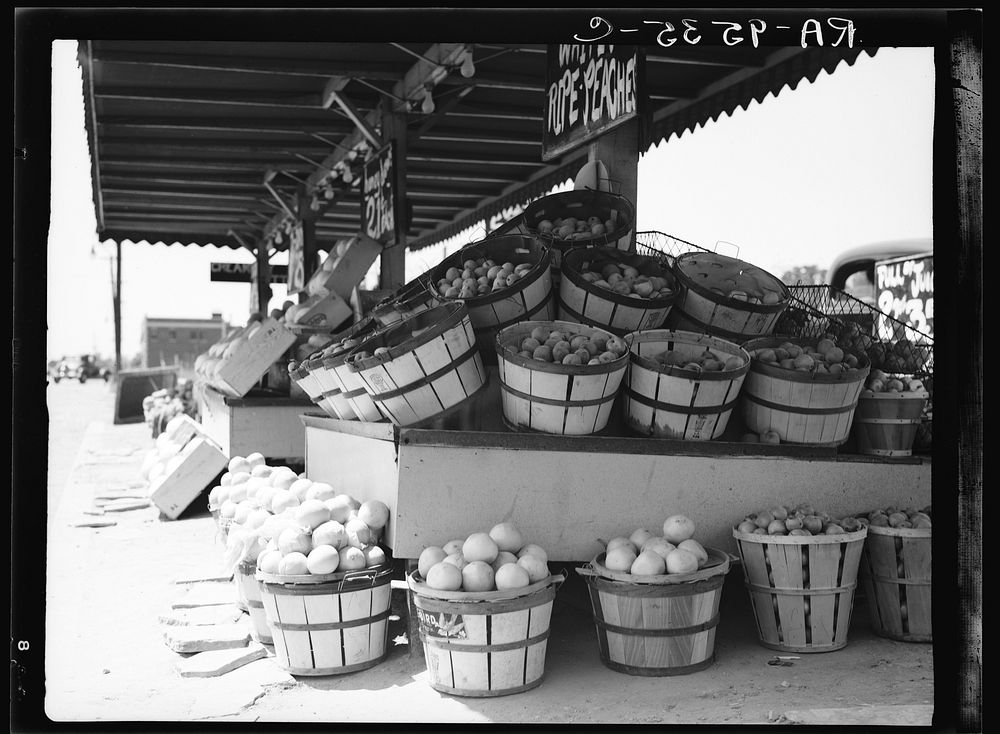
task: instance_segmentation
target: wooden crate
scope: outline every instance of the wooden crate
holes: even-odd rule
[[[642,435],[690,440],[707,440],[719,438],[726,430],[731,413],[735,407],[750,364],[749,353],[734,343],[699,333],[667,330],[648,330],[626,335],[625,340],[630,349],[629,362],[622,390],[622,404],[626,422],[630,429]],[[723,362],[730,357],[737,356],[744,362],[740,368],[715,372],[696,371],[679,365],[663,365],[652,358],[667,348],[692,361],[706,350],[712,351]]]
[[[908,642],[932,642],[932,529],[897,528],[870,526],[862,555],[861,568],[870,620],[873,630],[881,636]]]
[[[198,436],[189,441],[174,458],[178,459],[171,470],[157,478],[151,485],[150,500],[168,518],[175,519],[224,471],[229,459],[216,444],[204,436]]]
[[[554,576],[519,590],[477,593],[436,591],[424,584],[415,571],[406,577],[412,601],[418,616],[419,628],[431,686],[436,690],[453,695],[471,697],[490,697],[514,694],[535,688],[542,683],[552,607],[557,588],[566,577]]]
[[[234,397],[242,397],[254,387],[275,361],[279,360],[296,341],[296,335],[282,324],[273,320],[261,325],[249,340],[243,343],[244,347],[219,363],[209,384],[224,394]]]
[[[307,284],[307,291],[311,294],[330,292],[345,300],[350,300],[353,291],[368,272],[382,251],[382,244],[363,234],[358,234],[349,240],[342,254],[338,256],[335,248],[328,256],[333,259],[330,266],[320,268],[312,276]]]
[[[384,660],[388,652],[388,628],[391,564],[369,569],[318,576],[286,577],[257,572],[265,616],[272,635],[276,661],[284,670],[295,675],[320,676],[343,674],[370,668]]]
[[[733,529],[744,571],[745,583],[753,606],[760,644],[771,649],[793,652],[825,652],[846,647],[861,556],[866,536],[866,530],[835,535],[791,536],[750,534]]]
[[[730,555],[708,547],[709,561],[705,567],[689,574],[641,576],[611,572],[604,565],[604,553],[599,554],[588,567],[577,569],[588,585],[601,660],[607,667],[626,674],[644,676],[664,676],[688,674],[707,668],[714,660],[714,645],[723,585],[730,566]]]
[[[306,412],[320,412],[310,400],[296,400],[281,397],[239,398],[228,397],[210,388],[202,393],[199,400],[199,408],[203,430],[228,456],[246,456],[257,451],[270,459],[294,459],[303,457],[304,430],[300,418]]]

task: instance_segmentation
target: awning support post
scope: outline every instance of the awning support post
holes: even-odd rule
[[[394,244],[384,249],[380,256],[380,273],[379,284],[381,289],[396,291],[405,283],[405,261],[408,224],[405,211],[406,187],[407,131],[405,113],[391,111],[391,107],[387,105],[383,106],[382,126],[382,141],[395,140],[396,156],[393,186],[399,205],[396,210],[394,240]]]
[[[609,171],[612,191],[626,198],[637,208],[638,178],[638,165],[640,150],[640,127],[638,119],[632,119],[605,133],[588,145],[588,161],[601,160]],[[629,251],[635,251],[635,233],[637,228],[633,222]]]

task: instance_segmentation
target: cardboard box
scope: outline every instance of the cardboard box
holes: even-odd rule
[[[149,498],[169,519],[176,519],[210,484],[228,466],[228,457],[212,442],[204,436],[199,436],[190,440],[177,456],[178,460],[169,472],[155,482]]]
[[[321,268],[314,273],[307,284],[307,292],[311,294],[321,293],[325,291],[334,293],[345,300],[349,300],[354,289],[364,277],[382,252],[382,244],[362,233],[351,238],[343,254],[337,258],[336,248],[332,249],[329,257],[334,259],[332,270]]]
[[[264,321],[261,327],[245,344],[238,352],[218,366],[211,384],[223,393],[235,397],[244,397],[270,368],[296,341],[296,335],[282,324],[273,320]]]
[[[350,305],[341,297],[333,292],[313,294],[309,299],[301,304],[293,325],[289,325],[289,329],[295,330],[295,326],[314,327],[327,326],[332,330],[352,316],[353,312]]]

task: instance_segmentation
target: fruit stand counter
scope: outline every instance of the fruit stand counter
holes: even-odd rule
[[[317,407],[310,400],[284,397],[252,397],[236,398],[225,396],[207,385],[196,391],[201,423],[205,433],[216,442],[227,456],[244,456],[257,451],[270,459],[283,459],[301,461],[305,437],[301,416]]]
[[[889,460],[837,453],[836,449],[604,436],[571,437],[491,431],[397,428],[390,424],[343,421],[307,414],[301,417],[305,427],[306,470],[310,477],[365,499],[378,499],[388,504],[392,516],[384,538],[397,558],[416,558],[424,547],[467,536],[470,518],[514,521],[527,537],[543,539],[552,561],[587,562],[603,549],[598,538],[609,539],[628,527],[641,527],[674,511],[689,515],[702,530],[705,545],[732,550],[731,525],[748,512],[773,505],[809,502],[837,515],[890,504],[922,507],[931,503],[931,460],[914,456]]]

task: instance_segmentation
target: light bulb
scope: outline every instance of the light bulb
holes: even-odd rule
[[[280,244],[283,242],[283,238],[281,232],[277,231],[274,239],[276,244]]]
[[[349,167],[345,167],[342,176],[344,183],[350,184],[353,179],[353,175]]]
[[[421,109],[424,114],[430,114],[434,112],[435,108],[435,104],[430,89],[427,88],[421,105]]]
[[[468,52],[465,56],[460,68],[460,74],[465,78],[470,78],[474,76],[476,70],[471,52]]]
[[[311,199],[310,206],[311,211],[318,211],[320,207],[319,200],[315,197]]]
[[[324,195],[325,199],[330,200],[334,199],[334,192],[332,188],[329,188],[324,191]]]

